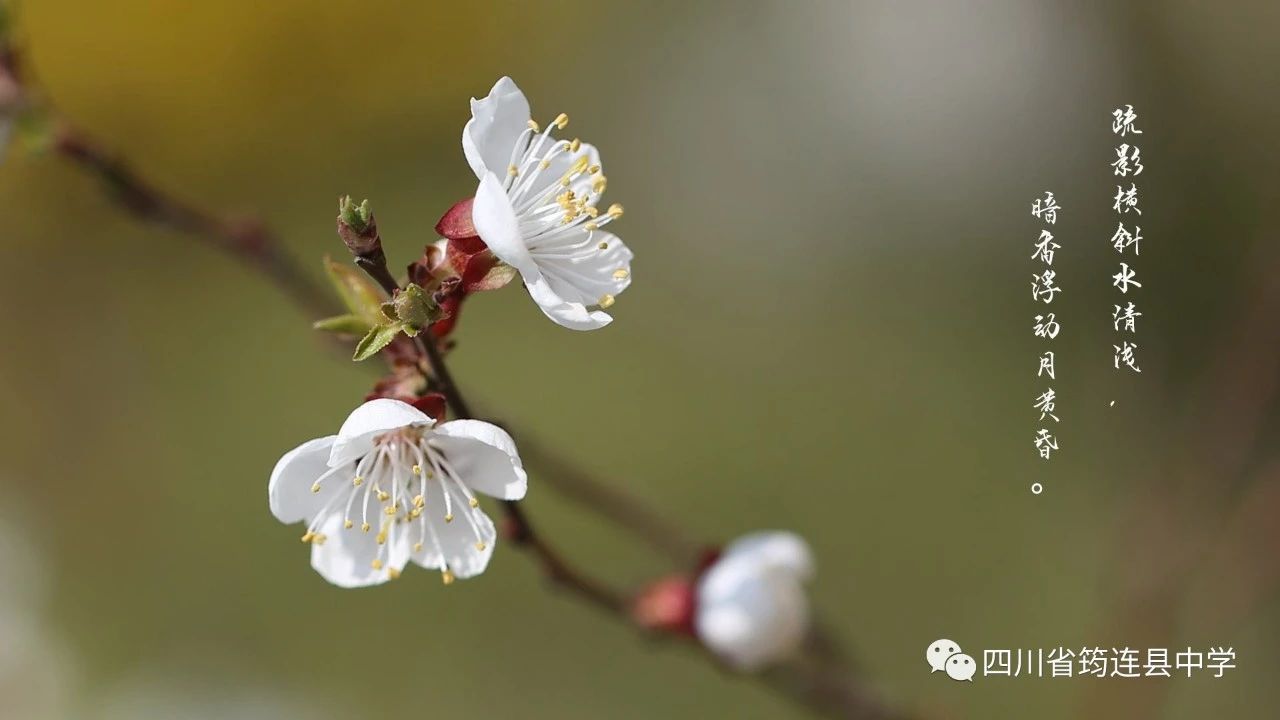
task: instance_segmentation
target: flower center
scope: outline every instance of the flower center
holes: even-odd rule
[[[582,151],[580,140],[565,141],[552,138],[551,130],[567,127],[568,117],[562,113],[543,130],[532,120],[516,141],[503,185],[517,217],[520,233],[534,258],[576,260],[609,250],[609,244],[594,237],[595,231],[624,215],[622,205],[614,203],[601,213],[597,206],[607,186],[606,178],[588,153]],[[608,308],[616,301],[613,295],[605,294],[596,301],[601,308]],[[630,272],[624,268],[616,268],[612,275],[614,280],[624,280]]]
[[[571,141],[558,140],[550,135],[553,128],[563,129],[568,123],[567,115],[561,114],[541,132],[533,120],[516,141],[504,186],[521,221],[537,219],[544,223],[549,219],[557,221],[552,225],[574,225],[592,220],[601,220],[588,229],[593,229],[622,213],[621,205],[611,206],[604,219],[596,206],[607,186],[607,181],[598,164],[593,164],[591,156],[581,150],[581,141],[575,138]],[[549,175],[553,172],[559,172],[558,178]]]
[[[374,570],[386,569],[393,579],[400,573],[390,562],[390,553],[408,542],[412,556],[421,556],[430,548],[431,557],[438,557],[444,583],[449,584],[455,579],[443,550],[435,523],[441,520],[445,523],[453,523],[455,507],[475,536],[475,548],[483,551],[486,546],[481,530],[479,502],[442,451],[431,445],[429,431],[416,427],[406,427],[375,437],[372,451],[353,463],[330,470],[313,485],[312,491],[319,493],[327,482],[344,482],[344,487],[333,495],[314,519],[302,540],[322,545],[328,537],[318,531],[334,513],[342,511],[343,532],[376,533],[377,552],[371,563]]]

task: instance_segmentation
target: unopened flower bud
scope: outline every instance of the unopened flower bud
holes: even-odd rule
[[[745,536],[730,544],[706,569],[697,582],[694,628],[701,643],[728,664],[743,671],[755,671],[785,659],[798,651],[809,628],[809,603],[804,586],[814,573],[812,556],[808,544],[796,534],[785,532],[761,532]]]
[[[653,630],[690,635],[694,634],[694,619],[696,604],[695,584],[690,578],[683,576],[672,576],[657,580],[643,589],[632,602],[631,611],[633,620],[640,626]]]
[[[382,255],[382,247],[375,220],[367,199],[356,205],[348,195],[339,200],[339,212],[337,220],[337,229],[339,235],[352,254],[358,258],[370,258]]]

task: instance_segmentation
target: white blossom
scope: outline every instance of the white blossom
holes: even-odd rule
[[[605,311],[630,283],[632,254],[618,237],[602,229],[623,214],[620,204],[601,211],[597,207],[607,184],[596,147],[578,140],[556,140],[551,133],[565,128],[569,118],[561,113],[543,129],[531,118],[528,100],[511,79],[503,76],[485,98],[471,101],[472,118],[465,126],[462,138],[464,153],[479,182],[471,215],[477,233],[494,255],[519,271],[530,295],[548,317],[564,327],[579,330],[598,329],[613,320]]]
[[[455,420],[439,424],[411,405],[390,398],[366,401],[347,418],[338,434],[306,442],[283,456],[274,469],[269,484],[270,511],[283,523],[307,522],[303,541],[311,544],[311,565],[328,581],[343,588],[374,585],[398,577],[408,562],[441,571],[445,583],[481,574],[490,560],[496,538],[495,526],[479,506],[475,492],[510,501],[524,497],[528,482],[512,438],[498,426],[475,420]]]
[[[809,626],[809,605],[804,586],[813,574],[813,563],[808,545],[797,535],[786,532],[761,532],[745,536],[730,544],[699,581],[697,589],[695,630],[702,643],[727,663],[742,671],[755,671],[790,655],[801,646]]]

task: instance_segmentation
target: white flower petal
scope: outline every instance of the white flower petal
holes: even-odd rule
[[[332,448],[329,464],[332,468],[356,460],[372,450],[374,437],[388,431],[415,425],[432,425],[434,420],[421,411],[402,401],[385,398],[380,398],[366,402],[352,412],[342,426]]]
[[[734,648],[749,645],[754,629],[754,622],[744,607],[731,603],[703,603],[698,605],[695,627],[701,641],[719,654],[726,654],[727,648]]]
[[[462,137],[464,153],[468,162],[479,180],[489,171],[505,175],[515,144],[521,133],[525,131],[531,118],[529,104],[524,95],[508,76],[498,80],[485,98],[471,100],[472,119],[465,125]]]
[[[727,557],[748,556],[753,557],[755,562],[769,567],[783,569],[792,573],[799,579],[807,580],[813,576],[813,560],[809,546],[801,537],[793,533],[784,531],[765,531],[744,536],[729,544],[723,553]]]
[[[617,297],[630,285],[632,253],[616,235],[600,230],[588,234],[585,230],[580,234],[570,236],[573,242],[538,246],[531,254],[553,291],[564,300],[589,306],[600,303],[606,295]]]
[[[306,442],[285,454],[278,462],[272,472],[268,489],[270,510],[275,517],[286,524],[311,519],[332,496],[341,482],[326,483],[320,493],[312,492],[312,486],[329,468],[328,462],[331,448],[338,436],[329,436]]]
[[[492,173],[486,173],[481,179],[472,207],[473,222],[480,237],[488,248],[501,260],[514,267],[524,275],[537,275],[537,269],[528,251],[513,207],[499,179]]]
[[[547,316],[561,326],[576,330],[593,330],[601,328],[612,322],[612,317],[603,311],[588,311],[583,303],[569,301],[557,294],[551,287],[546,277],[540,276],[533,280],[525,276],[526,287],[533,299]]]
[[[413,530],[414,541],[422,543],[422,550],[412,554],[412,561],[426,568],[443,570],[445,566],[459,579],[474,577],[485,570],[492,556],[497,538],[496,528],[490,518],[477,508],[473,509],[459,492],[452,490],[451,501],[453,516],[452,522],[445,522],[444,490],[439,482],[428,485],[426,500],[426,513],[423,519],[431,526],[424,539],[419,540],[418,521],[414,521]]]
[[[353,510],[353,527],[345,528],[344,506],[329,514],[316,530],[325,537],[324,543],[313,543],[311,562],[313,568],[330,583],[343,588],[364,587],[383,583],[391,579],[392,570],[402,571],[410,558],[410,536],[400,525],[384,546],[377,543],[377,534],[383,521],[382,506],[371,495],[368,499],[367,516],[374,527],[368,532],[361,531],[360,499]],[[381,559],[380,567],[374,567],[374,559]]]
[[[440,449],[466,485],[474,491],[506,500],[517,500],[523,498],[527,489],[527,478],[514,442],[508,433],[495,425],[480,421],[463,419],[446,422],[436,427],[432,435],[432,445]]]
[[[727,662],[743,671],[753,671],[785,658],[799,648],[807,631],[809,618],[807,598],[798,579],[791,573],[754,563],[751,558],[726,556],[711,567],[700,582],[695,628],[701,642]]]

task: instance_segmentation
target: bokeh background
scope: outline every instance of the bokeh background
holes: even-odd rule
[[[636,252],[635,279],[606,331],[576,335],[550,324],[516,287],[471,301],[452,362],[468,392],[499,415],[714,542],[757,528],[794,528],[811,540],[819,562],[813,602],[886,698],[937,717],[1135,718],[1274,717],[1278,695],[1277,506],[1274,315],[1256,308],[1276,270],[1278,10],[1272,2],[616,2],[469,3],[31,0],[20,25],[34,71],[61,111],[157,183],[204,206],[263,216],[319,279],[323,254],[343,252],[332,230],[336,196],[371,197],[395,267],[417,256],[442,210],[475,190],[458,142],[470,98],[510,73],[544,120],[567,111],[573,132],[603,149],[612,200],[628,206],[617,231]],[[269,516],[264,487],[275,459],[302,440],[333,432],[373,377],[323,345],[305,316],[245,267],[177,233],[138,224],[112,204],[95,181],[57,156],[12,152],[0,169],[0,450],[0,718],[377,718],[414,714],[546,718],[803,717],[753,682],[715,672],[690,648],[648,641],[545,587],[528,557],[501,547],[484,577],[444,588],[433,573],[413,572],[378,590],[339,591],[311,572],[296,532]],[[1240,667],[1221,680],[982,679],[961,685],[929,674],[922,652],[941,636],[976,654],[983,648],[1234,646]],[[1138,109],[1142,154],[1141,377],[1111,369],[1111,109],[1126,102]],[[1033,454],[1036,342],[1030,333],[1031,200],[1049,188],[1060,198],[1059,456],[1046,465]],[[637,585],[668,566],[540,483],[534,467],[527,508],[573,559],[620,583]]]

